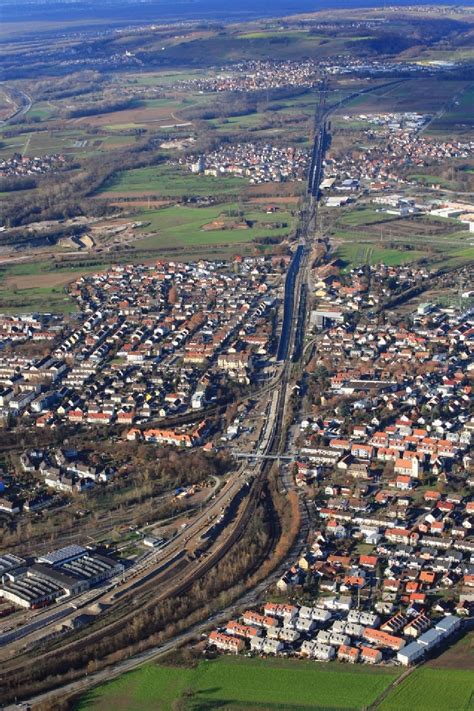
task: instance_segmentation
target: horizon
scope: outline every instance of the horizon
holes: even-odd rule
[[[46,3],[42,0],[0,0],[0,13],[3,22],[59,21],[102,20],[107,19],[112,22],[127,22],[131,24],[138,24],[160,20],[168,22],[191,21],[240,21],[273,17],[283,17],[296,14],[313,13],[330,10],[387,8],[408,7],[413,6],[413,0],[399,0],[395,3],[380,2],[380,0],[361,0],[357,2],[350,0],[321,0],[317,2],[310,0],[280,0],[270,3],[266,0],[239,0],[239,2],[226,2],[224,9],[220,0],[181,0],[177,3],[167,0],[106,0],[99,6],[91,0],[52,0]],[[447,7],[460,5],[454,0],[448,0],[438,5],[428,0],[420,0],[415,5]],[[474,0],[469,0],[460,7],[473,7]]]

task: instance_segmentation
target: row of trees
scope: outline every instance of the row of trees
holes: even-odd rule
[[[133,97],[118,99],[109,98],[108,100],[92,102],[68,109],[64,109],[62,116],[67,119],[84,117],[124,110],[138,108],[143,105],[143,102]]]
[[[38,188],[33,192],[13,195],[4,207],[2,216],[6,226],[12,228],[27,224],[32,221],[65,219],[80,215],[101,216],[110,211],[106,201],[88,200],[114,173],[131,168],[149,166],[161,160],[157,152],[155,141],[151,139],[141,141],[125,150],[109,152],[96,156],[92,156],[84,161],[80,171],[70,169],[65,180],[65,173],[44,175],[38,180]]]

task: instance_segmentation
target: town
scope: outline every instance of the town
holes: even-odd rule
[[[277,596],[288,595],[293,600],[317,600],[314,608],[267,604],[262,613],[243,613],[243,623],[231,622],[223,629],[210,633],[209,644],[227,652],[243,652],[246,639],[253,653],[306,655],[326,662],[334,658],[351,662],[414,664],[460,629],[462,618],[471,616],[473,579],[471,525],[473,507],[469,493],[474,485],[472,451],[474,422],[470,413],[471,400],[469,342],[472,338],[472,314],[421,302],[404,327],[363,318],[364,309],[375,309],[381,303],[388,279],[393,279],[390,296],[428,277],[427,273],[384,267],[350,273],[346,276],[348,287],[338,279],[336,268],[324,267],[315,271],[320,302],[310,314],[318,334],[317,358],[310,365],[302,400],[309,413],[295,426],[289,448],[291,463],[283,465],[314,509],[313,543],[275,584]]]
[[[471,406],[471,345],[473,334],[470,292],[463,293],[458,304],[448,307],[422,301],[402,324],[377,317],[388,301],[430,281],[429,272],[421,268],[381,266],[342,272],[336,263],[313,268],[314,306],[310,313],[314,354],[307,367],[288,447],[287,463],[281,463],[281,473],[312,506],[314,533],[311,545],[276,583],[277,593],[316,600],[316,608],[294,608],[281,629],[266,607],[256,630],[236,623],[210,635],[209,641],[221,650],[242,652],[248,637],[252,653],[299,653],[318,659],[412,664],[459,629],[462,617],[471,615],[473,585],[470,488],[474,485],[471,449],[474,432]],[[81,329],[67,328],[53,317],[46,326],[33,319],[3,318],[4,338],[14,343],[49,343],[50,355],[43,358],[2,358],[4,416],[29,418],[36,427],[53,428],[62,422],[84,427],[122,425],[122,438],[187,448],[245,448],[245,419],[223,438],[221,427],[209,427],[206,422],[178,429],[146,427],[149,421],[177,412],[203,409],[223,382],[257,383],[256,378],[276,370],[275,333],[262,331],[269,308],[278,313],[281,290],[276,261],[246,259],[231,265],[161,263],[151,267],[131,266],[80,279],[71,287],[84,311]],[[113,487],[117,473],[108,461],[89,463],[77,451],[24,451],[18,464],[37,481],[37,493],[24,499],[14,477],[4,475],[1,510],[22,517],[62,504],[59,495],[86,497],[93,484]],[[17,592],[7,586],[3,598],[22,604]],[[55,600],[56,588],[42,604]],[[433,628],[429,644],[423,635]]]
[[[8,160],[0,159],[0,178],[25,177],[40,175],[57,170],[64,166],[66,160],[64,156],[60,155],[47,155],[32,158],[16,153]]]
[[[81,0],[73,7],[19,2],[6,8],[0,93],[0,617],[0,695],[5,711],[20,707],[43,711],[268,708],[369,711],[457,711],[471,704],[474,589],[473,231],[474,151],[472,116],[472,11],[462,6],[303,8],[297,3],[290,17],[271,17],[272,7],[203,7],[203,1],[155,9],[135,0],[93,11]]]
[[[250,184],[259,184],[269,182],[300,181],[305,180],[308,162],[308,153],[291,147],[281,148],[269,145],[258,145],[250,143],[222,147],[218,150],[205,155],[198,156],[192,155],[182,160],[192,172],[218,177],[228,174],[248,178]]]
[[[454,159],[468,158],[473,155],[474,145],[473,141],[438,141],[426,138],[421,132],[431,117],[410,112],[410,113],[342,115],[343,122],[362,124],[361,140],[367,141],[366,146],[358,150],[330,152],[325,160],[325,179],[321,186],[323,190],[333,189],[337,193],[341,191],[349,196],[367,190],[373,195],[392,189],[412,188],[415,183],[410,173],[414,175],[428,166]],[[341,204],[336,197],[329,197],[329,205]],[[341,202],[347,202],[347,197]]]

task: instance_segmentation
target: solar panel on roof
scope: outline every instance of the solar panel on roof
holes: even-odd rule
[[[73,544],[48,553],[45,555],[38,558],[38,562],[45,563],[52,565],[56,565],[69,559],[83,555],[87,552],[86,549],[79,545]]]

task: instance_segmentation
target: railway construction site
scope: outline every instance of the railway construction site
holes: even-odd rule
[[[65,661],[63,672],[71,679],[83,675],[84,664],[101,657],[99,666],[109,668],[125,656],[132,659],[146,647],[160,655],[164,643],[169,647],[183,630],[193,629],[202,616],[199,603],[193,600],[199,591],[204,591],[218,568],[239,554],[240,545],[249,546],[253,519],[258,514],[266,521],[267,533],[265,540],[238,579],[230,578],[216,590],[233,603],[249,590],[260,591],[270,582],[272,572],[305,542],[306,528],[301,523],[304,505],[296,498],[291,508],[292,523],[286,521],[287,531],[282,530],[281,512],[277,512],[276,490],[270,483],[274,456],[284,453],[286,444],[288,407],[291,390],[298,377],[298,363],[302,354],[307,321],[306,290],[316,229],[323,154],[330,141],[327,124],[332,107],[326,107],[324,97],[317,104],[314,126],[314,147],[307,183],[307,196],[302,209],[297,243],[286,276],[281,327],[273,378],[252,396],[270,401],[268,416],[260,433],[252,465],[246,464],[228,477],[226,482],[201,511],[195,513],[166,545],[140,558],[118,578],[108,581],[105,585],[72,601],[74,610],[65,602],[60,615],[41,612],[27,634],[10,630],[4,638],[0,654],[3,660],[2,681],[9,675],[27,675],[39,692],[52,686],[48,678],[57,666],[58,652]],[[207,596],[207,609],[216,612],[222,609],[214,589],[212,603]],[[41,651],[41,666],[36,663],[37,651]],[[81,685],[94,683],[94,675]],[[286,545],[278,545],[283,536]]]
[[[59,653],[64,662],[67,680],[82,676],[84,665],[100,658],[100,667],[114,665],[114,660],[131,657],[153,645],[150,640],[159,640],[156,653],[178,641],[177,631],[193,629],[202,616],[195,606],[183,605],[188,617],[179,613],[179,606],[188,593],[191,599],[200,587],[205,590],[207,577],[238,552],[242,542],[249,546],[248,534],[257,510],[267,523],[267,535],[255,558],[250,561],[240,580],[229,579],[220,589],[231,603],[250,590],[249,595],[257,595],[269,581],[272,573],[292,554],[305,543],[306,530],[296,498],[289,511],[293,520],[285,533],[277,509],[276,490],[270,483],[273,462],[271,457],[284,451],[287,433],[287,415],[290,390],[296,378],[306,320],[305,291],[318,203],[318,186],[321,179],[322,154],[327,143],[325,122],[329,111],[319,104],[315,123],[315,148],[308,178],[308,195],[300,237],[286,276],[283,318],[274,377],[263,390],[271,403],[268,417],[260,434],[255,454],[260,456],[252,465],[245,465],[231,475],[202,512],[198,512],[166,546],[152,552],[92,596],[83,596],[74,602],[75,612],[68,612],[61,622],[70,621],[73,634],[58,634],[58,619],[41,612],[45,623],[25,636],[12,634],[5,638],[1,653],[3,661],[2,682],[9,676],[28,677],[38,692],[47,690],[40,698],[54,698],[50,674],[57,666]],[[156,624],[156,616],[161,604],[177,608],[178,618]],[[117,646],[124,634],[128,634],[126,651]],[[206,608],[220,612],[219,597],[213,602]],[[90,623],[83,626],[73,624],[86,614]],[[95,677],[92,673],[80,686],[95,684]],[[277,546],[284,532],[286,546]],[[41,666],[35,659],[41,650]],[[149,631],[143,641],[144,624]],[[112,653],[102,655],[106,648]],[[146,626],[146,620],[155,622]]]

